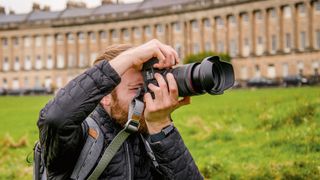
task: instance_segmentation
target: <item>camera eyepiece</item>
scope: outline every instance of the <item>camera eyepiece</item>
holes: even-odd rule
[[[233,86],[234,82],[234,73],[232,65],[226,62],[219,60],[221,59],[217,56],[206,57],[201,63],[194,63],[188,64],[172,69],[166,69],[162,70],[153,68],[153,64],[157,63],[158,61],[155,57],[143,65],[142,72],[144,79],[144,88],[146,93],[148,90],[147,85],[150,83],[157,84],[154,78],[154,73],[158,72],[164,76],[168,73],[172,73],[176,81],[178,86],[179,96],[183,97],[188,96],[192,96],[207,93],[215,95],[224,93],[222,92],[227,89]]]

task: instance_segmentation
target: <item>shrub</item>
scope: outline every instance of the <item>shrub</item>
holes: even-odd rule
[[[197,54],[192,54],[186,57],[185,56],[184,62],[185,64],[197,62],[200,62],[205,58],[209,56],[218,56],[224,61],[229,62],[231,61],[231,57],[228,54],[224,53],[207,52],[201,52]]]

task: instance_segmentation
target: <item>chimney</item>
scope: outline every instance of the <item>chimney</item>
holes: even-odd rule
[[[50,6],[46,5],[45,5],[42,10],[42,11],[46,11],[49,12],[50,10]]]
[[[66,6],[68,6],[65,8],[69,9],[74,8],[86,8],[86,4],[83,2],[79,2],[68,0],[70,1],[68,1]]]
[[[32,10],[33,11],[40,11],[41,9],[39,4],[37,3],[33,3]]]
[[[5,15],[5,8],[2,6],[0,6],[0,15]]]

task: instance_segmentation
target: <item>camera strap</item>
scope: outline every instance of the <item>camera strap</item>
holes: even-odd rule
[[[116,136],[105,150],[100,160],[97,165],[94,169],[92,173],[88,178],[88,180],[97,180],[98,178],[107,166],[125,140],[127,139],[129,135],[138,131],[140,124],[140,120],[143,115],[144,107],[144,103],[142,99],[143,95],[143,94],[140,87],[136,95],[131,102],[129,108],[128,116],[128,120],[124,127]]]

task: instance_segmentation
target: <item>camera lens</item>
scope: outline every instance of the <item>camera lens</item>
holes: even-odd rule
[[[174,76],[176,80],[178,87],[180,97],[197,95],[205,93],[214,94],[222,94],[224,90],[225,90],[233,86],[234,82],[234,73],[232,65],[226,62],[220,61],[220,58],[217,56],[211,56],[213,57],[208,57],[204,59],[201,63],[193,63],[184,65],[170,70],[163,73],[164,74],[171,72]]]

